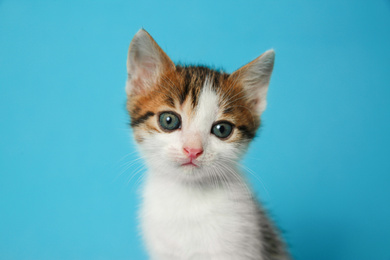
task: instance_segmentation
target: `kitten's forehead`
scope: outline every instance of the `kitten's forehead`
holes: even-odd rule
[[[227,79],[229,75],[223,72],[219,72],[202,66],[189,66],[185,67],[177,66],[177,74],[179,78],[179,93],[178,97],[180,104],[183,104],[187,99],[191,99],[191,104],[192,108],[197,107],[200,96],[204,87],[209,87],[215,90],[220,87],[223,81]]]
[[[207,76],[200,91],[200,93],[197,97],[196,105],[193,110],[192,117],[189,121],[193,121],[192,122],[191,126],[200,131],[204,133],[208,133],[210,128],[214,121],[218,118],[219,110],[220,110],[218,104],[220,103],[219,98],[213,86],[213,83],[209,76]]]

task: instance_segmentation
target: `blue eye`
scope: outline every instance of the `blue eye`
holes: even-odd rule
[[[232,132],[233,128],[233,126],[231,123],[227,122],[221,122],[214,124],[214,125],[211,130],[211,133],[218,137],[219,138],[224,139],[228,137],[229,137]]]
[[[160,114],[159,119],[159,123],[160,125],[163,130],[172,131],[177,129],[181,126],[181,122],[179,117],[176,113],[172,112],[164,112]]]

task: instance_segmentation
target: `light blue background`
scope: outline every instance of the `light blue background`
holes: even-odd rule
[[[146,28],[174,61],[210,64],[232,72],[270,48],[276,50],[276,63],[269,93],[269,104],[259,138],[254,142],[244,162],[262,181],[250,175],[252,185],[282,230],[296,260],[327,260],[390,259],[390,137],[390,1],[366,1],[110,1],[0,1],[0,259],[147,259],[137,232],[136,212],[138,204],[138,174],[131,179],[132,174],[142,167],[141,163],[127,164],[138,157],[130,133],[125,106],[126,59],[128,44],[139,28]]]

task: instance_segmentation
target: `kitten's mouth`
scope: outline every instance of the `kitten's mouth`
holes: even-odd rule
[[[195,164],[191,159],[189,162],[182,164],[182,166],[190,166],[199,167],[199,166]]]

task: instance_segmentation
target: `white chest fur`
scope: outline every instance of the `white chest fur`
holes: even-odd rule
[[[242,183],[236,183],[229,186],[210,189],[187,185],[163,178],[150,173],[145,185],[143,195],[143,203],[140,214],[143,235],[149,252],[152,258],[158,260],[168,259],[173,260],[178,259],[182,260],[189,259],[199,260],[208,259],[216,260],[241,259],[261,259],[261,237],[258,225],[259,218],[257,214],[257,207],[248,192],[243,188]]]

